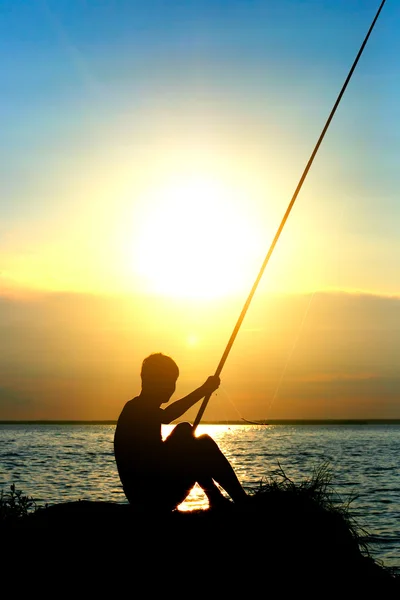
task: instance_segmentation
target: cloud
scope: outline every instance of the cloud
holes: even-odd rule
[[[182,395],[203,381],[216,365],[224,348],[225,334],[217,329],[226,316],[213,305],[193,306],[190,317],[184,315],[183,305],[178,307],[153,298],[113,297],[72,294],[42,294],[24,298],[0,297],[0,419],[116,419],[124,402],[139,390],[139,365],[146,354],[160,350],[173,355],[182,367],[178,393]],[[400,379],[398,358],[400,354],[400,298],[350,293],[325,293],[309,295],[266,296],[258,299],[235,343],[223,371],[219,399],[210,402],[205,419],[237,419],[239,414],[248,419],[283,418],[400,418]],[[195,324],[206,341],[189,348],[186,343],[188,334],[193,334]]]
[[[16,388],[10,387],[0,386],[0,409],[6,411],[16,411],[25,410],[29,407],[32,402],[25,394],[18,392]]]

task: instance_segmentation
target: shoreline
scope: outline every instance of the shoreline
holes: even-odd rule
[[[179,556],[179,567],[185,571],[193,568],[193,552],[181,553],[188,543],[188,531],[195,536],[194,558],[205,556],[208,562],[207,573],[215,581],[223,581],[223,592],[236,593],[241,580],[246,592],[250,579],[221,578],[221,571],[241,573],[270,573],[269,577],[278,583],[284,581],[286,586],[293,584],[293,591],[304,585],[310,590],[314,587],[319,597],[320,587],[328,585],[331,591],[341,593],[344,589],[360,597],[369,597],[372,591],[385,598],[397,597],[400,589],[400,577],[392,570],[370,556],[367,542],[347,515],[347,511],[333,506],[326,495],[324,482],[315,480],[309,488],[293,488],[284,484],[256,490],[244,506],[232,504],[223,508],[183,512],[158,513],[153,510],[136,509],[130,505],[112,502],[88,501],[65,502],[47,506],[27,515],[0,522],[0,532],[19,541],[35,536],[56,548],[60,544],[80,542],[86,556],[104,545],[104,531],[112,533],[111,543],[115,551],[125,553],[127,540],[132,536],[138,552],[133,564],[138,576],[149,567],[149,556],[169,575],[176,567],[176,557]],[[163,544],[154,543],[161,531],[168,542],[167,553]],[[255,590],[264,592],[265,582],[253,580],[252,585]],[[221,543],[229,550],[221,556]],[[110,556],[106,553],[107,561],[105,567],[110,568]],[[120,561],[118,557],[117,572],[121,576]]]

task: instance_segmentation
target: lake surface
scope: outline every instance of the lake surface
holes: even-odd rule
[[[215,439],[234,467],[244,487],[253,488],[269,478],[279,467],[296,483],[309,479],[321,465],[328,464],[332,477],[332,487],[344,502],[351,497],[350,511],[357,523],[371,535],[370,549],[372,556],[400,573],[400,424],[296,425],[198,425],[198,434],[206,431]],[[114,424],[30,424],[16,423],[12,424],[0,424],[0,490],[7,492],[12,483],[26,495],[33,497],[38,506],[77,500],[91,500],[126,502],[119,480],[113,453]],[[207,501],[200,489],[195,489],[179,509],[184,510],[207,507]],[[167,434],[171,426],[164,426],[163,434]]]

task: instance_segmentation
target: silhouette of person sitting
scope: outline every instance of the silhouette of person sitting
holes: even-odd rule
[[[140,394],[126,403],[118,419],[114,436],[114,453],[118,471],[124,492],[130,504],[141,509],[160,512],[172,511],[185,500],[196,482],[205,492],[211,509],[227,505],[230,501],[221,491],[220,486],[235,503],[244,501],[248,496],[239,481],[231,465],[214,440],[208,435],[195,436],[192,426],[189,422],[178,423],[167,438],[162,439],[162,424],[168,424],[182,416],[189,408],[219,387],[221,379],[217,376],[209,376],[205,383],[183,398],[172,403],[162,410],[161,405],[168,403],[175,390],[179,372],[177,364],[169,356],[155,352],[143,360],[141,372],[142,387]]]

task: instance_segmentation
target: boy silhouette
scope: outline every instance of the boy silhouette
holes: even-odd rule
[[[248,497],[229,462],[213,439],[208,435],[195,436],[192,426],[188,421],[177,424],[166,439],[162,440],[162,424],[168,424],[180,417],[197,402],[216,390],[220,384],[220,377],[211,375],[203,384],[188,395],[170,404],[165,409],[161,408],[162,404],[168,403],[176,388],[179,370],[172,358],[161,353],[154,353],[143,360],[141,371],[142,388],[139,395],[126,403],[118,419],[114,437],[114,453],[118,471],[125,494],[130,504],[141,509],[161,512],[172,511],[183,502],[197,482],[207,496],[210,508],[217,508],[231,504],[217,485],[221,486],[235,503],[241,502]]]

